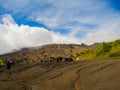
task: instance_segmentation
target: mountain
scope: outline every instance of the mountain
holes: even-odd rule
[[[23,48],[17,51],[2,55],[0,55],[0,59],[1,58],[6,60],[11,58],[15,60],[24,60],[22,59],[31,60],[36,60],[45,59],[49,59],[51,57],[70,56],[77,53],[83,52],[85,50],[89,48],[93,48],[93,46],[88,46],[84,44],[79,45],[75,44],[50,44],[46,45],[37,47],[27,48]]]
[[[96,43],[92,45],[89,46],[84,44],[78,45],[80,44],[50,44],[42,46],[37,47],[25,48],[20,49],[20,50],[9,53],[8,54],[0,55],[0,59],[1,58],[5,60],[10,59],[10,58],[14,60],[20,61],[27,60],[31,61],[36,60],[36,61],[41,60],[50,60],[51,56],[52,58],[63,57],[73,57],[74,60],[87,60],[100,59],[115,58],[113,57],[118,58],[120,57],[120,39],[110,42]]]

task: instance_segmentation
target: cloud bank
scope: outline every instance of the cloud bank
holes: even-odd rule
[[[74,37],[70,37],[64,36],[58,33],[53,32],[41,27],[42,28],[38,27],[31,27],[27,25],[23,25],[19,26],[16,24],[14,20],[11,16],[12,15],[4,15],[2,19],[2,23],[0,25],[0,53],[3,53],[8,52],[14,49],[19,49],[25,47],[31,47],[38,46],[46,44],[55,43],[80,43],[78,39]]]

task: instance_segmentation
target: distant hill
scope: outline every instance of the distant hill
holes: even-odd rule
[[[78,57],[82,60],[87,60],[100,59],[115,58],[120,58],[120,39],[118,40],[117,40],[110,42],[105,42],[98,44],[97,45],[95,48],[91,48],[83,51],[84,52],[78,53],[80,54],[76,57]]]
[[[42,46],[37,47],[25,48],[20,49],[20,50],[9,53],[8,54],[0,55],[0,59],[1,58],[5,60],[12,58],[12,59],[20,61],[25,60],[41,60],[45,59],[43,60],[49,60],[52,56],[53,58],[62,57],[71,57],[75,60],[86,60],[101,59],[112,58],[116,57],[119,58],[120,56],[120,39],[118,40],[117,40],[110,42],[96,43],[92,45],[89,46],[84,44],[79,45],[77,44],[50,44]]]
[[[28,60],[34,60],[32,59],[36,60],[45,59],[49,59],[51,57],[67,56],[70,56],[74,54],[82,52],[87,49],[90,48],[96,47],[94,46],[88,46],[84,44],[79,45],[75,44],[49,44],[47,45],[37,47],[27,48],[23,48],[17,51],[2,55],[0,55],[0,59],[1,58],[6,60],[11,58],[17,60],[21,60],[25,59]]]

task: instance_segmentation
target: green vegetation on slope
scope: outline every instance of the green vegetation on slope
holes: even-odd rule
[[[100,59],[115,58],[120,58],[120,39],[112,42],[107,42],[109,43],[104,42],[100,44],[95,48],[92,48],[84,51],[76,55],[75,59],[79,58],[79,60],[87,60]]]

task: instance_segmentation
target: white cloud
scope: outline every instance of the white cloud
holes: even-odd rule
[[[84,43],[89,44],[97,43],[105,41],[103,42],[109,42],[113,40],[120,39],[120,30],[119,25],[120,27],[120,21],[119,21],[115,23],[110,23],[106,25],[105,24],[102,28],[101,26],[97,31],[91,33],[91,32],[87,34],[86,38],[83,40]]]
[[[102,0],[98,1],[100,0],[69,0],[59,1],[53,0],[49,3],[51,3],[52,7],[48,9],[45,9],[45,11],[41,13],[42,12],[36,11],[31,13],[31,18],[36,21],[44,24],[48,27],[57,31],[59,30],[57,29],[65,29],[70,30],[69,37],[72,36],[76,37],[81,40],[83,39],[87,39],[85,38],[88,37],[88,33],[93,33],[94,30],[94,33],[98,33],[103,26],[106,26],[106,27],[102,32],[110,33],[113,32],[114,34],[114,30],[109,31],[109,29],[105,30],[107,27],[107,24],[112,25],[112,23],[116,23],[120,20],[119,15],[120,17],[120,13],[116,13],[116,12],[110,9],[108,3],[105,2],[107,1]],[[91,29],[89,29],[91,28],[85,25],[92,25],[96,27]],[[91,42],[92,43],[96,42],[96,40]],[[100,39],[99,41],[103,41],[103,39]],[[105,41],[107,39],[105,38],[104,38]],[[73,23],[76,22],[78,23]],[[103,35],[105,35],[104,33]],[[73,24],[70,24],[71,23]],[[112,37],[111,38],[112,40]]]
[[[65,35],[67,36],[63,35],[62,35],[58,33],[52,33],[53,38],[53,42],[56,43],[60,43],[67,44],[65,43],[70,44],[76,43],[77,44],[81,44],[81,43],[80,39],[73,37],[75,36],[72,37],[68,35],[69,36]]]
[[[26,25],[24,25],[18,26],[17,24],[13,23],[13,21],[12,17],[9,16],[11,15],[5,15],[3,19],[4,23],[3,21],[3,24],[0,24],[0,43],[1,41],[0,50],[1,50],[0,53],[12,50],[13,49],[18,49],[24,47],[38,46],[39,45],[48,43],[52,42],[52,38],[49,31],[44,28],[30,27]]]
[[[44,17],[39,17],[35,20],[41,23],[45,23],[44,24],[48,26],[46,27],[52,27],[56,28],[58,25],[58,18],[56,17],[49,18],[47,17],[42,16]]]
[[[5,25],[15,24],[15,23],[12,17],[10,16],[12,15],[7,14],[3,16],[2,19],[2,23],[7,24]]]
[[[60,34],[53,32],[51,32],[44,28],[36,27],[31,27],[27,25],[23,25],[19,26],[14,22],[13,18],[9,15],[4,15],[2,21],[3,19],[3,23],[1,24],[0,25],[0,43],[1,41],[0,46],[0,54],[8,52],[14,49],[18,49],[24,47],[29,47],[38,46],[50,43],[75,43],[79,42],[79,40],[73,37],[70,37],[64,36]]]

